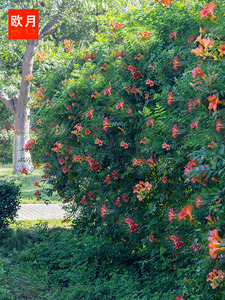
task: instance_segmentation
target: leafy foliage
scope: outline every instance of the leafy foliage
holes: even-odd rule
[[[13,182],[1,181],[0,182],[0,200],[1,198],[0,207],[0,230],[2,231],[8,226],[9,222],[13,220],[15,218],[17,211],[19,207],[20,191],[20,187],[15,185]]]
[[[215,12],[217,19],[213,21],[208,17],[201,18],[199,13],[204,7],[201,1],[176,1],[167,7],[163,7],[156,4],[143,8],[143,6],[128,6],[126,11],[122,16],[109,15],[105,18],[105,22],[96,38],[96,42],[83,51],[73,50],[69,53],[57,54],[62,67],[58,72],[48,74],[43,82],[46,91],[30,105],[39,107],[36,117],[39,136],[33,152],[36,163],[40,158],[45,163],[45,174],[43,179],[52,184],[52,189],[58,191],[64,202],[71,202],[71,210],[75,214],[80,207],[82,217],[75,221],[74,227],[83,226],[84,230],[101,237],[109,237],[114,248],[119,246],[122,239],[126,255],[122,258],[123,264],[129,256],[141,277],[149,277],[151,282],[166,272],[161,293],[165,298],[169,289],[174,297],[185,293],[189,299],[219,299],[224,297],[223,282],[213,291],[206,280],[207,275],[214,268],[222,268],[223,256],[218,259],[209,256],[207,239],[210,230],[217,229],[222,239],[224,234],[224,134],[224,58],[222,54],[225,37],[222,28],[225,5],[216,1]],[[158,297],[159,279],[150,291]],[[185,276],[191,283],[183,280]],[[199,45],[204,45],[203,51]]]

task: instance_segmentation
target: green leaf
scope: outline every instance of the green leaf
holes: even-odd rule
[[[224,151],[225,147],[224,144],[221,143],[219,147],[218,154],[222,155],[223,153],[224,155]]]

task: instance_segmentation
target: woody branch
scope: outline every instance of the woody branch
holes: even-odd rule
[[[6,107],[10,109],[10,110],[13,115],[16,113],[16,105],[18,100],[17,96],[15,96],[10,99],[3,93],[5,92],[0,92],[0,101],[2,101],[5,105]]]

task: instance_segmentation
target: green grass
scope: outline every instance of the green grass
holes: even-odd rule
[[[31,228],[36,226],[36,224],[47,224],[48,228],[59,227],[66,228],[70,228],[71,224],[71,222],[69,221],[62,223],[63,219],[50,219],[48,220],[31,220],[19,221],[15,221],[9,225],[9,229],[10,228],[14,230],[15,230],[18,228]]]
[[[40,203],[44,203],[44,200],[38,200],[36,196],[34,196],[35,191],[39,188],[38,187],[34,187],[34,182],[40,182],[40,186],[43,173],[41,169],[42,168],[36,169],[29,175],[19,174],[13,174],[13,168],[12,164],[7,164],[9,165],[0,165],[0,180],[6,179],[15,181],[16,184],[20,184],[22,185],[21,194],[21,203],[23,204]],[[53,203],[58,203],[60,198],[59,197],[56,192],[50,197],[48,197],[48,201],[49,200]]]

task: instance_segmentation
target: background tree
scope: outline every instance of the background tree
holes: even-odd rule
[[[112,9],[114,4],[118,9],[121,5],[121,1],[116,1],[113,5],[108,1],[89,1],[85,2],[81,1],[56,1],[18,1],[0,2],[0,17],[1,21],[0,28],[2,33],[2,37],[0,43],[0,61],[1,65],[0,74],[1,89],[0,94],[0,99],[11,113],[14,120],[14,128],[16,131],[20,130],[19,134],[14,136],[13,157],[13,168],[15,173],[20,173],[24,167],[29,171],[32,170],[32,166],[29,153],[22,151],[30,137],[30,118],[29,120],[30,110],[27,104],[29,102],[31,89],[37,87],[39,83],[38,77],[35,83],[28,81],[24,81],[25,76],[31,74],[34,70],[40,77],[45,71],[44,67],[38,73],[38,67],[34,68],[34,56],[36,51],[43,41],[52,48],[51,40],[57,48],[60,41],[67,39],[74,39],[76,47],[81,46],[94,40],[95,34],[99,30],[99,26],[102,22],[102,17],[108,9]],[[39,40],[8,40],[8,9],[28,9],[39,8],[39,28],[42,28],[39,34]],[[56,23],[61,29],[56,28]],[[47,69],[52,68],[48,64]]]
[[[48,16],[49,21],[43,26],[43,21],[39,23],[41,27],[42,25],[42,30],[40,31],[38,40],[28,40],[25,44],[25,52],[22,59],[22,64],[18,74],[21,74],[21,81],[18,94],[14,95],[11,97],[3,91],[1,91],[0,99],[6,106],[11,112],[14,118],[14,122],[15,130],[20,134],[16,134],[14,138],[13,163],[14,172],[17,173],[21,172],[22,168],[26,168],[29,172],[32,168],[29,152],[21,151],[25,146],[29,138],[30,121],[29,117],[30,111],[27,105],[29,100],[30,86],[30,82],[24,80],[27,75],[32,74],[33,70],[34,55],[36,50],[39,45],[47,35],[55,33],[58,29],[53,29],[54,26],[61,17],[66,8],[64,0],[61,5],[57,5],[57,9],[56,13],[53,8],[52,11],[55,16]],[[5,17],[8,9],[11,8],[18,8],[15,4],[11,3],[7,3],[5,7],[2,10],[2,14],[1,16],[4,21],[2,26],[5,31],[7,21]],[[20,8],[38,8],[38,1],[35,6],[33,2],[32,5],[24,2],[20,2],[21,5]],[[24,47],[24,40],[18,44]],[[42,19],[43,14],[40,14],[40,20],[46,19],[46,17]],[[7,61],[9,57],[5,56],[5,58]],[[8,71],[12,71],[10,67]],[[10,50],[10,44],[8,45]],[[3,36],[6,38],[6,35]]]

